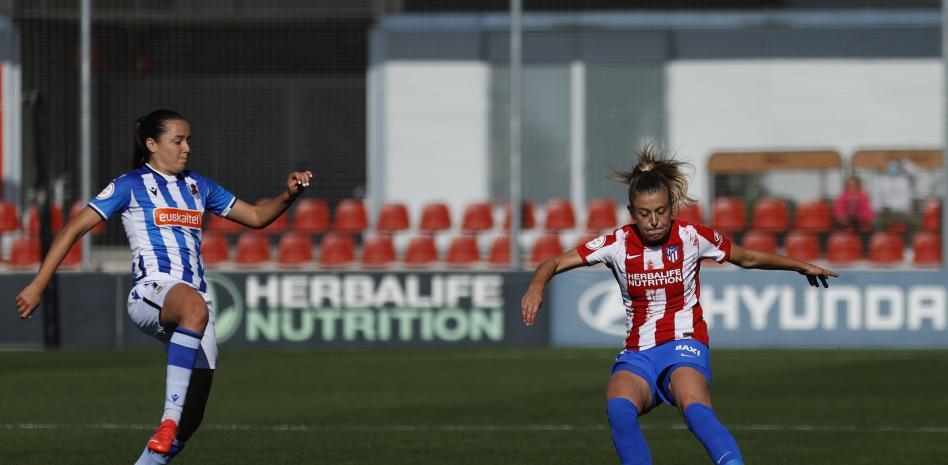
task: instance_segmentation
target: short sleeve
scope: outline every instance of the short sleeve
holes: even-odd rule
[[[105,220],[109,220],[114,214],[124,212],[129,206],[132,193],[131,178],[124,175],[109,183],[97,196],[90,201],[88,205]]]
[[[729,258],[731,251],[731,243],[730,239],[719,232],[703,226],[698,225],[694,225],[699,237],[698,244],[700,258],[709,258],[721,263],[725,262]]]
[[[619,235],[621,230],[616,230],[613,233],[599,236],[583,244],[579,245],[576,249],[582,259],[584,264],[589,265],[593,265],[599,263],[603,263],[611,268],[614,262],[613,258],[616,247],[618,247],[620,243],[617,236]]]
[[[226,217],[236,202],[237,198],[231,193],[210,179],[209,178],[201,177],[206,190],[205,197],[206,201],[204,209],[220,216]]]

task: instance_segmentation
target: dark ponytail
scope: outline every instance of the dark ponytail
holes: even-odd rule
[[[157,141],[166,130],[165,121],[176,120],[187,121],[182,115],[170,110],[158,109],[146,115],[138,117],[133,126],[133,144],[132,167],[134,169],[139,168],[149,161],[151,153],[146,144],[146,140],[150,138]]]

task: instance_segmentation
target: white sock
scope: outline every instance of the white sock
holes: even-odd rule
[[[166,397],[162,421],[169,419],[173,420],[176,424],[179,423],[191,375],[203,335],[183,328],[178,327],[172,336],[168,349],[168,359],[166,383]]]

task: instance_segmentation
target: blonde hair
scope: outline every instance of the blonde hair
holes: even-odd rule
[[[663,150],[655,148],[654,143],[647,143],[638,153],[637,160],[630,171],[615,171],[615,179],[629,186],[628,191],[628,198],[631,205],[635,196],[641,193],[654,192],[664,188],[668,190],[670,202],[673,207],[679,207],[687,203],[696,202],[696,198],[688,196],[688,179],[683,170],[684,166],[693,169],[689,163],[675,159]]]

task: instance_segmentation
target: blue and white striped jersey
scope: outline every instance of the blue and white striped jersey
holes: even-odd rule
[[[146,164],[115,179],[99,194],[88,205],[106,220],[121,211],[122,220],[132,251],[132,271],[135,282],[175,279],[189,283],[202,292],[207,290],[201,248],[203,215],[206,210],[225,217],[236,202],[235,196],[209,179],[187,170],[175,176],[160,173]]]

